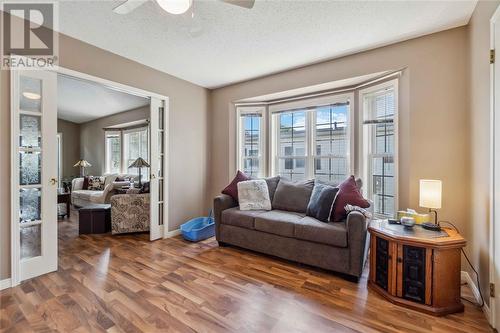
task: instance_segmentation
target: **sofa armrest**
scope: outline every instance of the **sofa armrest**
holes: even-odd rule
[[[216,239],[219,240],[219,228],[221,221],[222,216],[222,212],[227,209],[234,207],[235,207],[239,204],[230,196],[225,194],[217,195],[214,199],[214,215],[216,230]]]
[[[346,224],[348,236],[348,243],[350,255],[350,273],[355,276],[360,277],[362,273],[366,258],[368,248],[367,243],[368,239],[367,234],[367,228],[370,221],[361,212],[353,211],[348,214]]]
[[[79,178],[74,178],[72,181],[72,191],[77,190],[82,190],[83,188],[84,178],[82,177],[77,177]]]

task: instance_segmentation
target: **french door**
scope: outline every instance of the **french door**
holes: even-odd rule
[[[167,227],[165,227],[165,223],[168,219],[167,213],[168,209],[167,190],[167,151],[167,136],[168,114],[165,101],[152,96],[150,104],[150,130],[151,134],[150,175],[150,201],[151,205],[150,218],[150,240],[154,240],[163,238],[167,231]]]
[[[57,270],[57,116],[57,73],[41,70],[11,70],[11,99],[12,145],[11,149],[12,155],[11,161],[12,207],[11,218],[12,284],[15,285],[24,280]]]

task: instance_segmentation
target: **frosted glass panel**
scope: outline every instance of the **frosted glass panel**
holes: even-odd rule
[[[23,147],[37,147],[37,148],[41,147],[41,116],[20,115],[20,146]]]
[[[158,191],[159,193],[159,201],[163,201],[163,181],[161,178],[159,181]]]
[[[161,131],[159,132],[158,133],[158,142],[159,152],[160,154],[164,153],[163,146],[163,132]]]
[[[164,224],[163,217],[163,203],[160,203],[158,207],[159,207],[159,212],[158,216],[159,220],[157,221],[159,221],[159,225],[163,225]]]
[[[20,170],[20,185],[29,185],[40,184],[41,180],[41,152],[20,152],[19,156]]]
[[[20,189],[20,223],[41,220],[41,192],[39,188],[31,188],[27,189]]]
[[[20,109],[26,111],[34,111],[41,112],[41,107],[42,85],[42,81],[39,79],[24,76],[20,76]]]
[[[42,255],[41,254],[41,225],[33,225],[35,226],[23,227],[20,230],[20,255],[21,259],[26,259]]]

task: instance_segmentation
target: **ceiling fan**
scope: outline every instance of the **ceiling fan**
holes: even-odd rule
[[[169,13],[174,14],[182,14],[186,12],[192,5],[193,0],[154,0],[162,9]],[[115,13],[123,15],[127,14],[131,12],[149,0],[128,0],[115,7],[113,10]],[[221,1],[230,4],[250,9],[253,8],[255,0],[219,0]]]

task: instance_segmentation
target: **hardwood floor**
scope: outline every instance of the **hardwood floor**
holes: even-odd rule
[[[393,305],[367,289],[367,270],[358,285],[329,273],[230,247],[219,248],[213,238],[199,243],[189,243],[178,237],[149,243],[145,234],[116,236],[106,235],[92,235],[78,236],[77,214],[72,214],[72,221],[59,221],[59,271],[24,282],[19,286],[0,292],[0,326],[3,332],[164,332],[386,332],[491,332],[483,313],[471,304],[465,303],[465,312],[440,318],[427,315]]]

